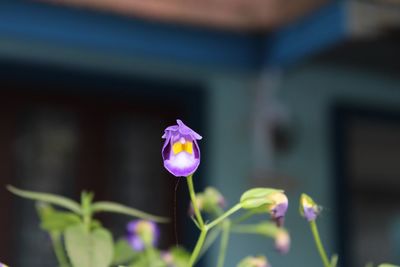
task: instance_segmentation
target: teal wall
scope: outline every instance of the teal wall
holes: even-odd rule
[[[298,198],[302,191],[311,194],[325,208],[319,222],[322,237],[329,252],[334,252],[336,239],[334,223],[335,207],[333,185],[333,151],[331,151],[331,142],[329,112],[333,104],[343,102],[383,109],[400,109],[400,79],[382,74],[330,64],[323,61],[295,66],[284,73],[278,95],[279,99],[288,109],[292,116],[292,122],[296,136],[293,149],[287,155],[276,158],[275,167],[280,171],[293,179],[295,186],[288,192],[291,203],[286,223],[292,235],[292,248],[289,255],[281,256],[274,252],[272,242],[259,237],[233,236],[228,255],[226,266],[234,266],[240,258],[248,254],[266,253],[273,266],[317,267],[322,265],[314,246],[307,223],[298,216]],[[209,140],[205,139],[204,144],[209,146],[208,150],[211,156],[208,176],[211,184],[218,187],[225,194],[232,205],[239,198],[241,193],[250,186],[250,176],[252,167],[250,133],[250,124],[252,108],[252,91],[254,87],[254,80],[229,76],[225,77],[214,77],[210,82],[210,100],[208,125],[211,131]],[[214,266],[217,252],[213,251],[206,266]]]
[[[400,79],[382,74],[371,72],[367,70],[357,69],[320,62],[316,62],[295,67],[284,75],[280,92],[280,98],[289,109],[293,117],[293,122],[298,138],[293,151],[286,156],[279,158],[277,162],[277,167],[298,180],[298,189],[291,194],[296,199],[301,192],[307,192],[325,207],[324,212],[319,221],[323,237],[325,241],[329,251],[333,251],[336,240],[334,222],[335,207],[333,187],[334,183],[333,170],[333,152],[331,148],[331,138],[329,114],[330,109],[335,103],[342,102],[382,109],[396,109],[400,111]],[[307,225],[297,217],[296,202],[292,207],[288,220],[288,226],[292,233],[293,245],[290,255],[292,262],[281,266],[320,266],[319,260],[311,239]]]

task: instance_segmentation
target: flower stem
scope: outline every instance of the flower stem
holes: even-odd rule
[[[221,222],[226,218],[233,214],[239,210],[240,210],[242,206],[240,205],[242,204],[238,203],[219,217],[213,221],[208,224],[207,223],[207,228],[210,229],[217,225]]]
[[[217,267],[223,267],[225,262],[227,248],[229,240],[230,230],[231,221],[227,220],[223,222],[222,234],[221,239],[219,254],[218,258]]]
[[[310,223],[311,230],[319,253],[323,263],[324,267],[330,267],[330,263],[327,256],[326,252],[322,244],[317,226],[317,225],[314,219]]]
[[[53,232],[49,234],[52,241],[54,252],[55,254],[60,267],[65,267],[69,266],[68,263],[68,261],[63,248],[61,241],[60,234],[58,233]]]
[[[204,221],[198,208],[196,200],[196,196],[193,184],[193,175],[189,175],[187,178],[188,187],[191,200],[195,215],[198,222],[200,228],[203,229],[204,227]]]
[[[208,230],[206,227],[202,227],[204,228],[202,229],[199,237],[195,247],[192,254],[191,255],[189,263],[189,267],[193,267],[193,266],[197,260],[200,252],[202,248],[207,235]]]
[[[194,265],[198,258],[204,244],[207,234],[209,228],[206,226],[203,219],[199,209],[197,205],[196,198],[196,194],[194,188],[192,175],[187,176],[187,180],[189,191],[190,196],[196,219],[200,228],[201,232],[194,249],[191,255],[189,263],[189,267],[191,267]]]
[[[207,235],[207,237],[205,241],[202,249],[198,257],[202,257],[207,251],[214,243],[219,236],[222,230],[222,228],[220,227],[219,227],[212,229]]]

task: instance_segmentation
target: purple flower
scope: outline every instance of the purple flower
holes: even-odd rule
[[[321,209],[314,201],[311,197],[305,194],[302,194],[300,200],[300,212],[303,217],[308,221],[310,222],[315,220],[319,214],[321,210]]]
[[[162,155],[165,168],[172,174],[177,177],[186,177],[194,173],[200,164],[200,150],[196,140],[202,140],[202,137],[184,124],[181,120],[177,120],[177,125],[170,126],[165,129],[165,133],[161,138],[166,139],[162,149]]]
[[[0,267],[8,267],[8,266],[2,263],[0,263]]]
[[[148,247],[153,247],[157,244],[159,237],[159,230],[157,224],[153,222],[145,220],[135,220],[128,223],[127,228],[127,240],[131,247],[136,251],[141,251]]]

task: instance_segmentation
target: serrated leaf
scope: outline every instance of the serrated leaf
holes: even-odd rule
[[[105,201],[100,201],[102,202],[97,202],[92,205],[92,212],[95,213],[104,212],[117,213],[135,217],[161,223],[165,223],[169,221],[169,219],[167,218],[157,216],[146,213],[141,211],[118,203]]]
[[[66,250],[73,267],[109,267],[113,258],[113,242],[111,233],[103,228],[98,228],[89,233],[82,223],[67,228],[65,232],[65,240]]]
[[[39,201],[59,206],[74,212],[78,214],[81,214],[81,209],[79,204],[71,199],[53,194],[37,192],[24,190],[19,189],[8,184],[7,189],[14,194],[23,198]]]

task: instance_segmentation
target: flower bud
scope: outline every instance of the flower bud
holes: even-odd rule
[[[264,256],[260,256],[254,257],[255,256],[250,256],[245,258],[236,266],[239,267],[270,267],[270,266],[267,260]]]
[[[169,267],[171,266],[172,267],[174,266],[174,259],[172,253],[168,252],[164,252],[161,254],[161,258],[165,264]]]
[[[157,225],[153,222],[145,220],[135,220],[130,222],[127,226],[127,240],[130,245],[133,249],[137,251],[141,251],[148,247],[152,247],[156,245],[159,237],[159,230]]]
[[[203,212],[210,213],[218,213],[218,211],[224,208],[226,203],[224,198],[220,192],[214,188],[212,187],[207,187],[203,193],[198,193],[196,196],[195,202],[199,210]],[[194,214],[193,206],[191,204],[190,208],[189,213],[192,217]]]
[[[287,231],[282,229],[279,229],[275,236],[275,246],[279,253],[285,254],[289,252],[290,246],[290,237]]]
[[[308,221],[314,221],[320,213],[321,209],[314,201],[311,197],[306,194],[302,194],[300,200],[300,214]]]
[[[272,201],[272,204],[268,205],[268,209],[274,221],[276,221],[276,222],[278,226],[282,226],[283,224],[285,215],[288,208],[288,200],[286,196],[283,192],[276,192],[269,195],[269,199]]]
[[[286,213],[288,206],[288,200],[286,196],[282,190],[273,189],[269,188],[256,188],[247,191],[243,194],[240,200],[241,205],[245,209],[252,209],[258,212],[269,212],[272,218],[279,226],[283,225],[284,217]]]
[[[265,207],[268,204],[273,204],[273,200],[270,199],[270,195],[274,193],[280,192],[284,192],[283,191],[269,188],[255,188],[249,190],[242,194],[240,201],[242,208],[247,209],[253,209]]]

